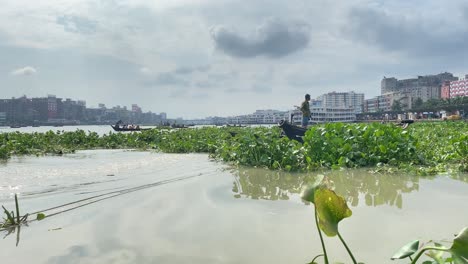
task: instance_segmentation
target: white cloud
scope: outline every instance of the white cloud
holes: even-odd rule
[[[37,73],[37,71],[34,67],[28,66],[25,67],[16,69],[10,72],[12,73],[9,74],[16,76],[28,76],[33,75]]]
[[[147,67],[141,67],[139,70],[140,73],[144,75],[151,75],[153,74],[152,70]]]

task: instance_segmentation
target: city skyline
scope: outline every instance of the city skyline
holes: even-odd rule
[[[198,118],[209,116],[233,116],[261,109],[288,109],[301,102],[306,92],[315,97],[330,91],[363,93],[369,98],[380,94],[380,80],[384,77],[412,78],[422,73],[435,74],[448,71],[459,77],[466,74],[468,23],[468,4],[461,0],[454,0],[449,3],[438,1],[409,1],[353,0],[327,1],[323,0],[268,1],[161,0],[157,1],[73,1],[65,3],[59,0],[29,1],[1,1],[2,6],[0,13],[0,63],[1,93],[3,98],[19,97],[25,94],[34,97],[56,94],[64,98],[82,98],[92,107],[102,103],[109,105],[128,105],[135,102],[147,111],[168,113],[171,117]]]

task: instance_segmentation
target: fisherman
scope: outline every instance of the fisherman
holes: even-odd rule
[[[301,110],[303,116],[302,119],[302,126],[306,128],[309,122],[310,117],[311,115],[309,102],[310,100],[310,95],[306,93],[304,103],[303,101],[300,108],[300,112]]]
[[[117,121],[115,125],[117,126],[115,127],[120,127],[120,126],[123,122],[124,121],[120,120],[118,121]]]

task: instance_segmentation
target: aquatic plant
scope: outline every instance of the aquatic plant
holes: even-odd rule
[[[320,168],[361,167],[371,167],[390,171],[396,168],[413,171],[424,176],[452,170],[468,171],[468,122],[439,122],[438,123],[422,124],[417,123],[404,130],[399,127],[376,123],[370,124],[353,124],[333,123],[315,126],[308,130],[304,138],[304,145],[281,136],[281,130],[277,127],[238,128],[232,127],[221,128],[209,127],[190,129],[155,129],[130,133],[111,133],[100,136],[94,132],[79,130],[73,132],[51,131],[44,133],[21,133],[17,132],[0,134],[0,159],[7,159],[13,155],[35,155],[54,154],[59,155],[85,149],[131,149],[154,150],[169,153],[208,153],[212,158],[237,164],[289,171],[305,171]]]
[[[408,258],[411,260],[411,264],[415,264],[426,251],[430,252],[425,254],[435,261],[426,261],[422,264],[436,264],[443,263],[466,264],[468,263],[468,228],[466,227],[459,232],[459,233],[453,240],[452,244],[450,248],[445,247],[440,243],[432,241],[428,243],[423,247],[419,248],[420,241],[418,240],[413,241],[407,244],[397,251],[391,259],[403,259]],[[448,258],[444,258],[443,254],[448,252],[451,256]],[[435,246],[427,246],[432,243]],[[410,257],[416,254],[414,259]]]
[[[305,188],[301,196],[303,200],[314,204],[314,215],[316,226],[322,246],[322,253],[315,256],[309,264],[317,264],[316,260],[320,257],[324,256],[324,263],[329,264],[329,260],[322,234],[322,232],[329,237],[339,236],[338,237],[345,248],[354,264],[358,264],[351,250],[339,232],[338,225],[344,218],[351,217],[352,213],[347,204],[344,198],[336,194],[328,185],[327,179],[319,175],[314,183]],[[430,251],[426,255],[435,261],[424,261],[423,264],[441,264],[445,263],[464,264],[468,264],[468,227],[465,227],[454,239],[450,248],[444,247],[439,243],[432,241],[421,248],[419,246],[419,240],[412,241],[401,248],[392,256],[391,260],[410,258],[411,264],[415,264],[426,251]],[[451,257],[447,258],[442,257],[444,253],[449,253]],[[432,243],[435,246],[427,246]]]
[[[318,255],[310,262],[311,264],[316,263],[315,261],[319,256],[323,255],[326,264],[330,263],[329,262],[325,244],[322,236],[322,232],[331,237],[338,236],[351,258],[354,264],[358,264],[354,256],[338,230],[338,225],[340,221],[352,215],[352,211],[348,207],[344,198],[337,195],[334,191],[327,187],[326,182],[324,182],[323,176],[318,178],[314,184],[305,189],[301,196],[303,200],[314,204],[314,215],[316,226],[322,246],[323,254]]]

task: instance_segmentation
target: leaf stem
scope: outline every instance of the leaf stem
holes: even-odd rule
[[[16,192],[15,194],[15,204],[16,208],[17,220],[17,225],[20,225],[20,219],[19,206]]]
[[[339,230],[337,233],[339,238],[346,249],[352,260],[354,264],[357,264],[357,262],[354,257],[352,253],[344,240],[339,232]]]
[[[419,252],[411,263],[411,264],[415,264],[417,261],[425,251],[429,250],[433,250],[449,252],[449,250],[445,248],[431,247],[428,247],[424,248]]]
[[[324,258],[325,260],[325,264],[329,264],[328,258],[325,246],[321,232],[321,231],[318,224],[318,220],[317,211],[314,205],[315,219],[317,230],[319,234],[320,239],[323,251]]]
[[[325,256],[322,254],[320,254],[318,255],[312,259],[311,264],[313,264],[316,259],[322,256]]]

